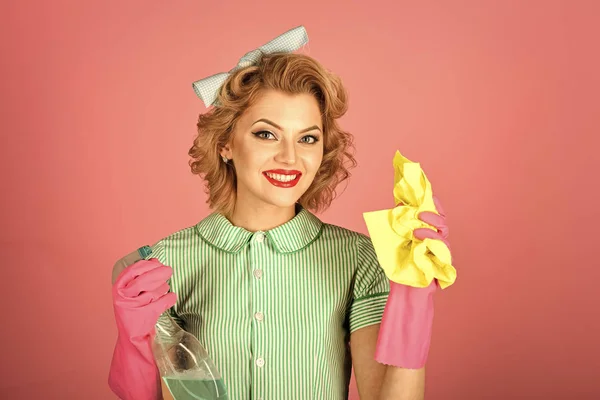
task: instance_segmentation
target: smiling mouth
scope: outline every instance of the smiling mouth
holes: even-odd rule
[[[266,171],[262,173],[267,179],[270,183],[277,187],[287,188],[294,187],[299,181],[302,174],[298,171],[289,171],[278,170],[274,171]]]
[[[295,180],[298,175],[297,174],[291,175],[277,174],[266,172],[264,173],[270,178],[276,180],[280,182],[289,182],[293,180]]]

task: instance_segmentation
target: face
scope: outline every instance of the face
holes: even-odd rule
[[[293,206],[310,186],[321,164],[323,156],[323,129],[319,106],[316,99],[310,94],[291,95],[275,91],[265,91],[258,101],[241,116],[229,143],[220,152],[234,163],[237,177],[237,201],[250,203],[261,207],[267,205],[284,208]]]

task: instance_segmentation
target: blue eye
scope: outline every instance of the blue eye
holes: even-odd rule
[[[303,143],[309,144],[313,144],[319,141],[319,139],[315,136],[311,135],[307,135],[307,136],[302,137],[300,141]]]
[[[268,131],[266,131],[262,130],[264,131],[253,132],[253,136],[254,134],[257,138],[265,140],[270,140],[275,139],[275,135],[272,133]]]

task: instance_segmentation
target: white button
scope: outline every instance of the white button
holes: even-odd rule
[[[263,271],[261,269],[257,269],[253,271],[254,276],[258,279],[261,279],[263,275]]]
[[[265,234],[261,232],[260,232],[256,234],[256,241],[260,243],[262,243],[265,239]]]
[[[261,312],[256,312],[254,316],[257,321],[263,321],[264,317],[264,314]]]
[[[265,363],[264,359],[262,358],[258,358],[256,361],[256,365],[259,367],[263,367]]]

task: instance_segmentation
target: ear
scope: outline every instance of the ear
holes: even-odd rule
[[[223,146],[223,147],[220,151],[220,155],[225,157],[229,159],[230,160],[234,159],[233,158],[231,147],[232,146],[228,143]]]

